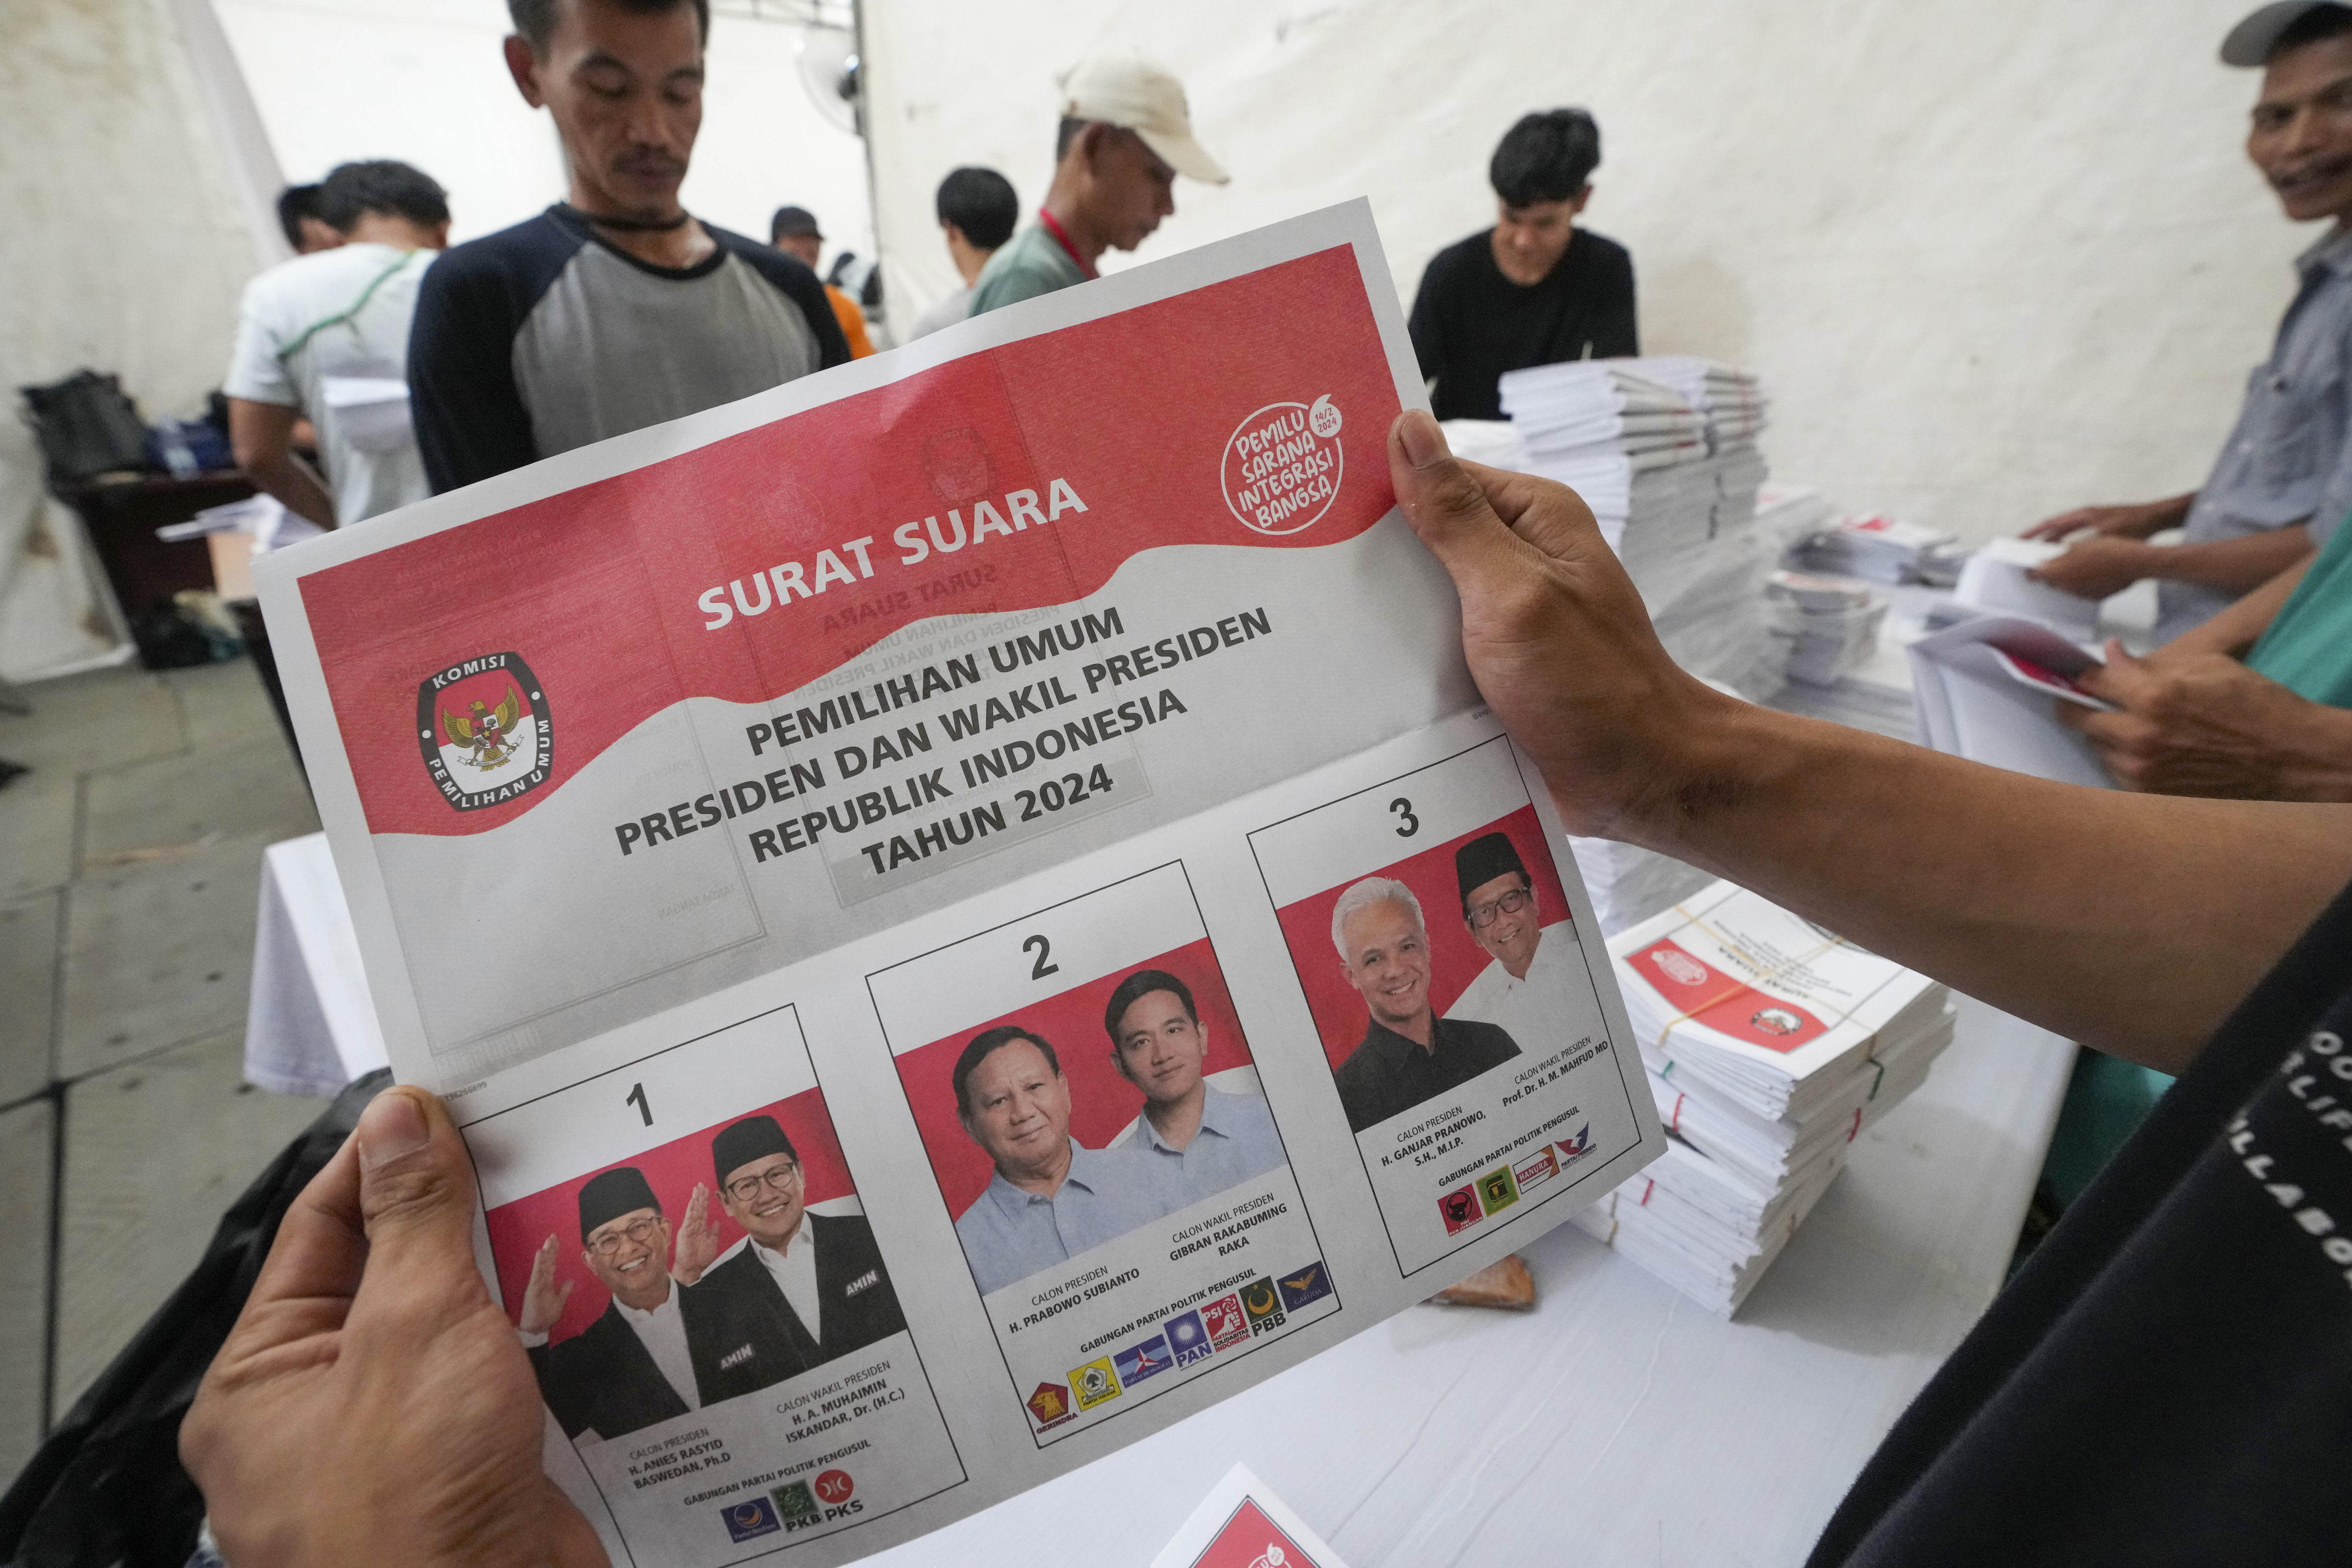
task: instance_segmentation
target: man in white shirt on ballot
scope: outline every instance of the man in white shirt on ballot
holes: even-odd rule
[[[1447,1018],[1496,1024],[1528,1050],[1546,1043],[1564,1043],[1570,1029],[1591,1015],[1591,983],[1570,919],[1543,925],[1540,900],[1517,849],[1505,832],[1496,831],[1469,841],[1455,852],[1457,880],[1468,934],[1493,959],[1446,1012]]]
[[[1132,1131],[1113,1145],[1145,1152],[1177,1190],[1182,1204],[1201,1201],[1285,1163],[1285,1154],[1266,1102],[1261,1095],[1229,1093],[1212,1087],[1205,1076],[1209,1027],[1200,1019],[1192,991],[1181,978],[1165,971],[1148,968],[1127,976],[1114,990],[1104,1010],[1113,1064],[1146,1098]]]

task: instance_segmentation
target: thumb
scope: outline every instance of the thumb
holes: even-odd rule
[[[463,1294],[466,1281],[480,1291],[471,1237],[477,1187],[464,1145],[438,1099],[416,1088],[394,1086],[379,1094],[362,1115],[355,1132],[361,1167],[361,1204],[369,1253],[355,1307],[355,1316],[374,1308]]]
[[[1454,577],[1458,586],[1515,561],[1528,546],[1500,520],[1479,480],[1452,454],[1438,424],[1427,412],[1408,409],[1396,419],[1389,435],[1388,452],[1395,496],[1418,536]]]

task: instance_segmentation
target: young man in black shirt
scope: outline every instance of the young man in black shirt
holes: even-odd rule
[[[849,359],[845,335],[816,275],[796,258],[688,216],[677,196],[699,128],[709,0],[508,0],[517,34],[504,40],[508,68],[527,103],[550,110],[568,166],[569,200],[522,224],[447,251],[423,278],[408,342],[412,410],[426,478],[436,494],[523,466],[537,459],[740,399]]]
[[[1426,269],[1410,317],[1410,331],[1437,418],[1500,419],[1497,380],[1507,371],[1585,358],[1631,356],[1639,353],[1633,263],[1624,247],[1573,223],[1591,197],[1590,176],[1601,159],[1598,124],[1582,110],[1562,109],[1524,116],[1497,144],[1488,172],[1500,205],[1496,226],[1440,251]]]

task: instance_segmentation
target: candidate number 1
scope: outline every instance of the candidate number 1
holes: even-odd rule
[[[644,1125],[649,1127],[653,1125],[653,1118],[642,1082],[633,1085],[632,1092],[625,1099],[625,1104],[635,1107],[643,1119]]]

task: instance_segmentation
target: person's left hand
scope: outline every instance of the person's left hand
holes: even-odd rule
[[[2029,571],[2029,577],[2074,595],[2092,600],[2104,600],[2151,574],[2151,555],[2166,547],[2148,544],[2134,539],[2105,536],[2076,540],[2061,554]]]
[[[592,1526],[541,1468],[544,1406],[526,1354],[477,1268],[472,1240],[476,1183],[457,1133],[436,1100],[414,1088],[392,1087],[369,1104],[351,1139],[290,1206],[245,1308],[203,1383],[180,1431],[181,1459],[202,1490],[226,1560],[240,1568],[304,1565],[606,1564]]]
[[[2105,664],[2077,678],[2082,689],[2119,705],[2124,711],[2104,715],[2066,701],[2057,704],[2060,721],[2088,737],[2110,773],[2125,787],[2149,793],[2256,800],[2352,802],[2352,712],[2309,701],[2231,658],[2209,653],[2134,658],[2111,640]]]

